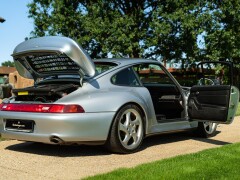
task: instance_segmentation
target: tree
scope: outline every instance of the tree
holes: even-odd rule
[[[33,18],[35,27],[32,36],[59,35],[70,37],[79,42],[93,58],[105,57],[109,56],[118,57],[137,57],[160,59],[165,61],[169,61],[173,60],[182,62],[183,69],[195,61],[200,61],[204,59],[215,60],[226,58],[231,59],[239,59],[240,33],[240,13],[238,12],[240,8],[240,0],[235,0],[223,1],[215,0],[211,1],[207,0],[196,1],[188,0],[140,0],[136,1],[122,0],[33,0],[29,5],[29,17]]]
[[[15,63],[9,60],[6,61],[1,63],[1,66],[11,67],[15,67]]]
[[[159,2],[157,9],[154,13],[154,18],[151,24],[151,29],[153,32],[153,36],[148,39],[147,45],[151,47],[151,51],[155,54],[159,54],[165,59],[169,60],[182,61],[182,68],[185,69],[186,65],[199,60],[201,56],[201,48],[198,43],[198,36],[203,33],[204,29],[203,25],[207,19],[206,19],[204,11],[203,1],[199,1],[183,0],[165,0]]]
[[[224,1],[224,2],[216,0],[209,4],[210,12],[212,17],[209,23],[210,27],[206,30],[207,34],[206,39],[206,44],[207,54],[209,58],[213,60],[220,59],[227,59],[232,60],[240,57],[240,16],[239,12],[240,6],[240,0],[234,0]]]
[[[58,35],[59,34],[70,37],[76,40],[89,52],[92,57],[105,57],[109,54],[115,57],[144,57],[145,49],[143,43],[148,36],[147,32],[149,27],[148,22],[150,22],[152,17],[152,11],[148,11],[149,8],[155,8],[156,4],[156,0],[151,1],[141,0],[132,2],[128,1],[113,0],[97,1],[89,0],[91,1],[63,0],[51,0],[47,1],[39,0],[33,0],[33,2],[28,5],[29,9],[29,17],[34,19],[35,28],[32,34],[35,36],[54,35]]]
[[[117,57],[130,57],[139,58],[137,57],[174,60],[186,58],[188,60],[196,58],[199,54],[199,48],[197,45],[197,35],[202,32],[199,21],[203,20],[199,14],[201,10],[199,2],[186,1],[168,0],[161,1],[153,0],[140,0],[136,1],[120,0],[54,0],[33,0],[29,5],[29,17],[34,19],[35,28],[32,34],[33,36],[56,35],[62,35],[70,37],[78,41],[90,54],[93,58],[110,56]]]
[[[213,1],[209,1],[205,6],[207,14],[211,17],[205,27],[205,46],[204,55],[205,59],[212,60],[214,61],[219,60],[230,61],[234,63],[234,82],[239,88],[240,74],[239,66],[240,56],[240,15],[239,11],[240,7],[240,0],[235,0],[223,1],[215,0]]]
[[[112,56],[119,57],[132,57],[137,58],[142,57],[146,57],[148,53],[145,46],[145,42],[149,35],[149,24],[152,20],[153,10],[151,9],[156,9],[157,4],[156,0],[149,1],[145,0],[133,1],[128,1],[113,0],[109,1],[98,1],[91,4],[88,9],[88,16],[86,16],[85,26],[90,34],[92,34],[94,39],[98,42],[103,45],[103,51],[106,53],[110,52]]]

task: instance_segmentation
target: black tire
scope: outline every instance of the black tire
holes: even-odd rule
[[[217,125],[218,125],[217,123],[205,122],[198,122],[198,127],[196,131],[195,130],[195,134],[199,137],[206,138],[215,136],[217,131]]]
[[[135,105],[133,105],[129,104],[121,108],[116,115],[113,122],[106,145],[107,149],[113,152],[122,154],[131,153],[132,153],[138,150],[143,140],[144,134],[144,123],[143,119],[144,119],[140,109]]]

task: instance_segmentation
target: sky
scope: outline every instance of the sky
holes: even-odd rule
[[[4,18],[6,20],[4,23],[0,23],[0,64],[5,61],[9,60],[13,61],[13,59],[11,55],[14,49],[19,43],[23,42],[25,38],[30,36],[30,34],[34,27],[32,19],[28,18],[28,11],[27,4],[32,1],[30,0],[0,0],[0,17]]]

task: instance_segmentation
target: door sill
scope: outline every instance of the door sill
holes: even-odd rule
[[[157,121],[159,124],[164,123],[170,123],[175,122],[186,121],[186,118],[177,118],[175,119],[157,119]]]

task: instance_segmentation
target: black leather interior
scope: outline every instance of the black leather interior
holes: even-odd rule
[[[188,113],[190,118],[192,119],[207,120],[218,121],[222,122],[226,121],[228,110],[231,86],[229,85],[215,85],[213,86],[194,86],[191,88],[191,92],[188,101]]]
[[[157,120],[181,118],[181,113],[184,109],[180,102],[181,100],[182,102],[182,98],[179,91],[175,85],[160,84],[152,85],[154,84],[149,85],[145,84],[144,85],[149,91],[151,95],[155,111],[157,117],[161,118]]]

